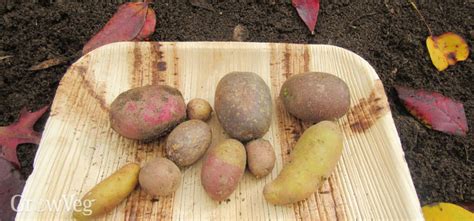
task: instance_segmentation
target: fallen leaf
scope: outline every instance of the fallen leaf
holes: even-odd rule
[[[46,106],[33,113],[29,112],[24,109],[21,111],[20,116],[18,121],[8,126],[0,127],[0,156],[9,161],[19,168],[20,166],[17,156],[16,150],[18,144],[26,143],[30,143],[39,144],[41,137],[40,133],[33,130],[33,127],[36,121],[45,113],[49,106]]]
[[[212,11],[215,11],[214,7],[206,0],[190,0],[190,4],[196,7],[202,8],[205,9]]]
[[[463,38],[456,34],[451,32],[443,34],[439,36],[429,36],[426,41],[427,46],[430,57],[434,65],[439,71],[443,71],[450,65],[454,65],[459,61],[463,61],[467,59],[469,55],[469,48],[466,42]]]
[[[156,16],[155,12],[152,8],[148,8],[147,11],[146,19],[143,27],[139,33],[135,38],[135,40],[143,40],[148,39],[148,37],[152,35],[155,31],[156,23]]]
[[[317,22],[320,5],[319,0],[292,0],[292,4],[296,9],[300,17],[304,22],[311,32],[313,34],[314,34],[314,30]]]
[[[459,203],[458,205],[471,212],[474,212],[474,202],[467,202],[463,203]]]
[[[123,4],[119,7],[117,12],[113,16],[101,30],[87,42],[83,49],[83,55],[94,49],[109,43],[117,42],[122,41],[129,41],[135,39],[138,35],[144,26],[146,18],[148,11],[148,3],[142,2],[131,2]]]
[[[474,214],[467,210],[457,205],[449,203],[445,203],[441,202],[443,203],[438,203],[426,205],[422,207],[423,214],[426,221],[470,221],[474,220]]]
[[[233,40],[236,41],[244,41],[248,39],[249,35],[248,29],[244,26],[240,24],[236,25],[233,32]]]
[[[397,86],[396,89],[398,93],[398,96],[410,113],[429,128],[449,134],[464,136],[468,133],[468,127],[463,105],[462,103],[453,100],[438,93],[434,92],[413,89],[401,86]]]
[[[20,198],[14,196],[21,194],[25,184],[25,180],[22,177],[18,170],[16,170],[12,164],[6,160],[0,157],[0,220],[14,220],[16,213],[12,208],[11,205],[12,200],[14,200],[14,205],[16,209],[18,204]]]
[[[53,58],[41,62],[29,68],[28,70],[33,71],[41,70],[45,69],[61,64],[65,62],[65,60],[61,58]]]

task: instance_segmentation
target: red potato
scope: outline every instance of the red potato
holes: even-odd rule
[[[246,162],[246,153],[243,144],[234,139],[227,139],[209,150],[203,163],[201,174],[201,182],[205,190],[213,200],[220,201],[227,199],[234,191],[237,187],[240,180],[244,174]]]
[[[148,141],[161,136],[168,131],[184,120],[186,116],[186,106],[181,93],[176,89],[172,87],[164,85],[150,85],[131,89],[122,93],[112,102],[110,110],[110,117],[111,127],[117,132],[123,136],[132,139]]]

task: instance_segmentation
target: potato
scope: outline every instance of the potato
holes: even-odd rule
[[[188,119],[195,119],[205,121],[209,120],[210,116],[211,116],[212,108],[210,105],[206,100],[198,98],[196,98],[187,103],[187,113]]]
[[[192,164],[198,160],[205,152],[208,148],[211,143],[212,135],[211,128],[204,122],[200,120],[189,120],[178,125],[169,135],[167,139],[165,148],[167,157],[181,167],[188,166]]]
[[[291,77],[284,82],[280,91],[280,97],[282,100],[286,110],[295,117],[308,122],[317,122],[325,120],[332,120],[344,116],[350,108],[350,95],[348,86],[343,80],[331,74],[318,72],[307,72],[309,73],[298,74]]]
[[[177,89],[164,85],[150,85],[131,89],[122,93],[112,102],[110,109],[110,117],[111,127],[117,132],[123,136],[132,139],[148,141],[161,136],[165,133],[184,120],[186,116],[186,106],[183,98],[181,94]]]
[[[234,191],[237,187],[240,180],[244,174],[246,162],[246,156],[245,149],[242,143],[234,139],[228,139],[211,148],[208,151],[202,166],[201,175],[201,182],[205,190],[213,200],[220,201],[227,199]]]
[[[180,170],[173,162],[165,158],[157,157],[146,164],[141,170],[139,174],[139,182],[142,189],[147,193],[155,197],[164,196],[170,195],[176,191],[180,184],[182,179]]]
[[[88,220],[99,216],[112,210],[124,200],[135,188],[138,182],[138,175],[140,170],[140,166],[134,163],[130,163],[121,168],[91,189],[81,200],[81,204],[73,211],[73,217],[78,220]]]
[[[272,102],[269,88],[262,79],[257,74],[248,72],[232,72],[223,77],[218,84],[215,93],[215,110],[219,121],[227,133],[232,137],[241,141],[247,141],[262,137],[268,130],[270,126],[272,113]]]
[[[248,165],[250,171],[256,178],[260,178],[265,176],[269,174],[272,170],[274,166],[275,162],[275,153],[273,148],[270,142],[262,138],[251,141],[245,145],[246,148]]]
[[[338,127],[335,123],[328,121],[323,121],[308,128],[299,139],[290,156],[290,160],[288,164],[284,166],[282,170],[275,180],[265,186],[263,193],[266,200],[271,203],[280,205],[294,203],[305,199],[318,190],[322,182],[330,176],[342,154],[343,142],[342,134]]]

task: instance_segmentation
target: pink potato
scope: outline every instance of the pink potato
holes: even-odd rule
[[[132,139],[148,141],[160,137],[184,120],[186,116],[186,106],[184,100],[180,91],[172,87],[164,85],[150,85],[131,89],[122,93],[112,102],[110,110],[110,117],[111,127],[117,132],[123,136]]]
[[[250,171],[256,178],[260,178],[264,177],[270,173],[274,167],[276,156],[272,145],[269,141],[261,138],[249,142],[246,145],[248,167]]]
[[[244,174],[246,162],[246,153],[243,144],[234,139],[228,139],[209,149],[203,164],[201,172],[201,182],[205,190],[213,200],[220,201],[227,199],[234,191],[237,187],[240,180]]]

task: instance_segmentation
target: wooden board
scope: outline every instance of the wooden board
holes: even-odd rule
[[[259,74],[270,87],[272,93],[274,113],[271,127],[265,138],[273,143],[277,156],[276,166],[270,175],[259,180],[246,173],[235,191],[227,201],[219,203],[213,201],[207,196],[200,183],[201,161],[190,167],[182,169],[183,183],[174,195],[154,200],[138,188],[131,196],[103,219],[108,220],[295,220],[413,220],[422,219],[420,206],[382,85],[375,71],[364,59],[349,51],[335,46],[261,43],[189,42],[139,43],[123,42],[105,46],[86,55],[70,67],[60,83],[35,160],[33,173],[28,180],[21,199],[17,220],[61,220],[71,218],[70,201],[79,198],[100,181],[128,162],[136,162],[142,165],[148,160],[163,155],[163,140],[145,144],[121,137],[109,127],[108,106],[118,94],[131,88],[151,84],[168,84],[179,88],[187,101],[195,97],[205,98],[213,105],[215,87],[221,77],[230,71],[250,71]],[[308,125],[288,115],[278,98],[279,90],[283,82],[291,75],[308,71],[322,71],[334,74],[341,78],[349,85],[352,103],[350,112],[338,121],[344,136],[344,151],[335,171],[318,192],[305,201],[287,206],[274,206],[267,203],[262,196],[263,186],[275,178],[286,161],[297,139]],[[226,137],[214,114],[209,123],[213,129],[213,145]]]

